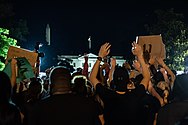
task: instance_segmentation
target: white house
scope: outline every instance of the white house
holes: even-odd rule
[[[78,68],[83,68],[84,62],[85,62],[84,55],[80,56],[81,55],[75,56],[77,55],[59,55],[57,56],[59,61],[61,60],[65,60],[67,59],[71,61],[69,61],[71,65],[73,65],[75,70]],[[88,55],[87,53],[88,59],[88,63],[89,67],[88,72],[90,72],[98,56],[94,54],[90,53]],[[117,64],[121,66],[126,61],[127,60],[123,59],[123,56],[114,56],[112,57],[116,58]]]

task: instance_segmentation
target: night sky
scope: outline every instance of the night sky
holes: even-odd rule
[[[18,18],[22,18],[27,20],[29,30],[30,34],[29,34],[27,43],[23,45],[23,48],[34,49],[35,42],[40,42],[44,44],[40,50],[45,52],[45,58],[59,54],[71,54],[75,55],[82,54],[86,52],[89,52],[88,47],[88,37],[91,36],[92,43],[92,47],[91,52],[97,55],[100,45],[107,41],[109,41],[112,45],[111,51],[111,55],[120,55],[125,56],[130,54],[131,50],[131,42],[135,39],[137,35],[147,35],[144,30],[144,25],[154,10],[159,9],[163,9],[174,8],[175,12],[184,14],[186,21],[188,18],[188,12],[186,12],[188,4],[188,2],[179,0],[172,1],[158,0],[150,0],[143,2],[134,0],[128,1],[129,0],[119,1],[103,1],[97,0],[89,1],[81,0],[83,1],[75,0],[58,0],[60,1],[54,0],[51,1],[47,0],[31,0],[33,1],[18,0],[15,4],[15,10]],[[51,46],[47,46],[45,40],[45,30],[48,23],[50,25],[51,35]],[[188,20],[186,23],[188,24]]]

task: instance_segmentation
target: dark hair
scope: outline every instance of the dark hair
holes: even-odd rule
[[[115,90],[122,91],[126,91],[127,87],[128,86],[126,86],[129,81],[129,77],[128,70],[123,67],[119,66],[116,66],[113,76],[113,82],[115,89]]]
[[[151,74],[152,76],[157,73],[157,70],[153,64],[152,65],[151,64],[149,68],[151,72]]]
[[[73,85],[73,90],[76,94],[86,96],[87,94],[87,92],[86,81],[87,80],[82,77],[77,77],[79,78],[75,78]]]
[[[143,78],[143,76],[144,75],[140,74],[138,75],[134,78],[129,79],[134,83],[136,87],[140,84]]]
[[[156,71],[158,72],[154,74],[152,78],[153,79],[155,86],[158,82],[162,81],[165,81],[163,74],[159,71]]]
[[[32,100],[30,101],[35,101],[39,99],[39,95],[41,94],[42,90],[42,79],[38,78],[34,78],[36,79],[32,79],[29,85],[28,92],[28,99]]]

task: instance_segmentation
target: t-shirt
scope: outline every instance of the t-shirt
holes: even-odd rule
[[[103,100],[104,104],[104,113],[105,125],[117,125],[121,124],[132,125],[138,125],[138,122],[140,125],[145,123],[143,115],[144,111],[143,100],[142,100],[146,93],[144,85],[141,84],[135,89],[130,92],[126,92],[125,94],[119,94],[116,92],[103,86],[102,84],[98,83],[96,86],[96,91],[99,95],[102,100]]]

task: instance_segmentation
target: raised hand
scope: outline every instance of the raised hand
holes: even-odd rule
[[[103,44],[100,49],[98,55],[98,56],[103,58],[103,57],[107,56],[110,52],[110,47],[111,47],[110,43],[106,42],[108,43]]]
[[[136,56],[140,56],[141,55],[142,57],[143,52],[141,46],[139,45],[134,41],[132,44],[132,53]]]
[[[100,66],[100,63],[101,61],[97,59],[94,65],[93,66],[92,71],[91,69],[90,77],[89,78],[91,83],[94,87],[95,89],[96,87],[96,85],[101,82],[101,80],[100,82],[97,78],[98,71]],[[98,54],[99,57],[103,58],[109,54],[110,53],[110,49],[111,45],[107,42],[101,46]]]

